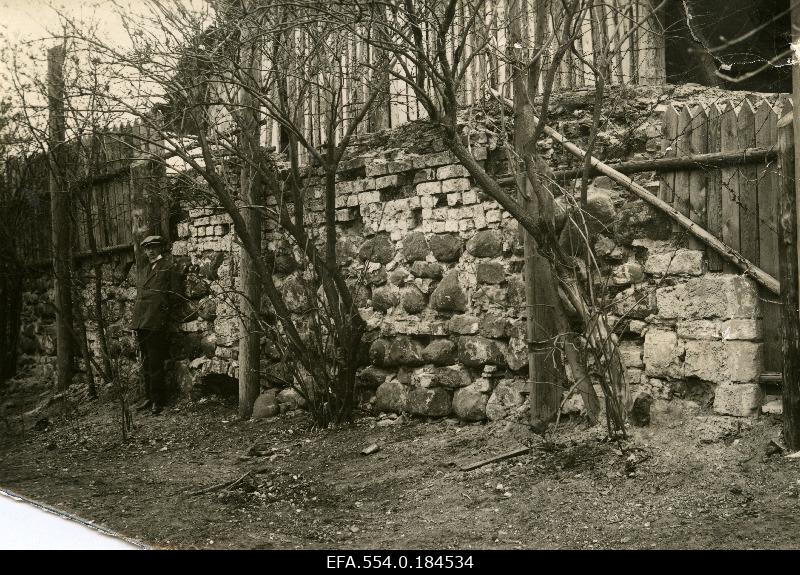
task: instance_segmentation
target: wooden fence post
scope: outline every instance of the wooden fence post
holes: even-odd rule
[[[55,279],[55,298],[57,322],[57,374],[56,391],[62,391],[70,385],[72,377],[73,347],[71,281],[70,198],[65,176],[65,149],[64,83],[63,72],[65,50],[61,45],[48,50],[48,95],[49,117],[48,127],[50,172],[49,179],[49,186],[52,221],[52,254]]]
[[[780,244],[779,255],[782,314],[781,329],[783,356],[783,433],[785,442],[789,450],[794,451],[800,450],[800,311],[798,303],[798,270],[796,197],[795,182],[795,152],[792,119],[792,115],[785,115],[778,124],[778,133],[781,169],[780,218]]]

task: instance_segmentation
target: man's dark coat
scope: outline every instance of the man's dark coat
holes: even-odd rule
[[[179,279],[170,256],[166,256],[156,261],[155,265],[151,264],[145,259],[145,265],[138,266],[137,273],[137,296],[134,306],[132,321],[132,328],[136,330],[154,330],[165,331],[171,327],[171,309],[174,305],[175,297],[179,288]]]

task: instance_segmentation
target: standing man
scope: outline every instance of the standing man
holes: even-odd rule
[[[141,411],[150,408],[154,416],[162,412],[165,401],[165,362],[169,357],[169,332],[173,303],[178,287],[177,276],[170,256],[164,257],[163,252],[166,243],[161,236],[148,236],[138,245],[134,242],[137,270],[137,294],[133,312],[132,327],[136,332],[142,356],[146,398],[135,407]]]

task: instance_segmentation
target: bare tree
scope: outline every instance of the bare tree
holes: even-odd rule
[[[107,118],[123,116],[138,119],[146,129],[133,136],[139,140],[130,153],[161,163],[181,161],[186,171],[178,177],[194,191],[220,205],[230,216],[251,277],[257,278],[267,306],[259,312],[258,290],[243,289],[242,297],[249,302],[261,328],[255,329],[252,316],[247,324],[256,342],[263,336],[278,337],[293,369],[292,382],[309,401],[320,426],[350,418],[355,402],[357,357],[365,325],[353,301],[352,282],[343,276],[338,263],[335,209],[336,173],[349,143],[381,93],[377,90],[345,109],[340,100],[344,78],[338,54],[344,11],[336,21],[318,21],[313,7],[260,3],[210,5],[207,11],[193,13],[178,2],[150,2],[150,10],[139,19],[127,18],[130,48],[121,49],[102,39],[93,29],[64,16],[65,35],[114,81],[105,91],[87,83],[75,92],[90,96]],[[255,214],[270,229],[290,237],[309,265],[309,289],[314,301],[299,324],[272,276],[275,255],[261,238]],[[307,157],[321,170],[323,201],[322,234],[317,236],[306,207],[314,198],[300,163]],[[317,139],[307,137],[305,106],[311,89],[317,92],[322,121]],[[258,144],[254,126],[277,126],[279,155]],[[254,398],[252,379],[241,396],[240,414],[248,417]]]
[[[557,186],[552,181],[538,145],[550,113],[550,103],[558,75],[568,60],[591,67],[599,95],[590,142],[597,133],[604,78],[609,72],[608,60],[621,49],[621,39],[598,42],[597,58],[591,62],[574,47],[586,31],[582,24],[596,9],[615,10],[614,3],[584,0],[534,1],[516,0],[509,3],[508,15],[498,16],[484,0],[407,0],[403,2],[372,2],[373,11],[365,15],[372,29],[381,32],[362,39],[393,55],[399,65],[390,72],[409,86],[426,113],[425,121],[439,131],[446,145],[481,188],[518,221],[531,240],[526,245],[528,276],[528,321],[531,379],[540,382],[533,390],[532,427],[541,430],[557,415],[560,395],[559,385],[565,378],[558,361],[546,363],[538,355],[561,349],[555,356],[565,358],[590,413],[595,413],[597,400],[587,378],[585,360],[580,360],[577,348],[588,350],[594,357],[604,391],[610,433],[624,432],[624,405],[627,393],[617,346],[602,305],[592,290],[597,268],[586,231],[586,218],[577,205],[571,206],[568,231],[558,230],[555,224]],[[474,156],[462,132],[460,112],[465,103],[464,86],[473,60],[482,54],[496,67],[510,64],[513,89],[513,137],[505,140],[513,171],[518,174],[516,194],[507,192]],[[581,246],[572,253],[565,253],[558,238],[561,233],[574,234]],[[512,105],[489,84],[486,89],[503,107]],[[499,50],[494,38],[508,33],[507,47]],[[585,203],[587,178],[584,174],[582,195]]]

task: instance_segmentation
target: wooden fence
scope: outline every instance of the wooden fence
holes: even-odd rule
[[[130,246],[132,197],[143,194],[158,198],[158,177],[149,166],[138,166],[137,135],[144,127],[127,125],[69,145],[69,181],[73,202],[73,252],[80,255]],[[577,27],[580,32],[572,52],[567,53],[555,75],[554,90],[563,91],[592,86],[595,81],[594,66],[609,83],[659,84],[665,81],[663,29],[650,0],[594,0]],[[355,35],[336,37],[328,52],[336,55],[332,67],[329,62],[312,70],[294,70],[288,76],[289,99],[297,105],[297,123],[308,142],[317,147],[325,143],[326,106],[338,100],[339,116],[350,120],[375,86],[374,65],[378,56],[367,40],[369,29],[359,29]],[[522,2],[524,49],[530,50],[535,19],[532,0],[460,0],[455,27],[457,34],[467,29],[464,58],[471,60],[460,87],[463,104],[469,105],[484,97],[487,87],[512,97],[512,68],[508,58],[511,1]],[[45,262],[51,258],[50,205],[46,183],[28,182],[21,198],[30,207],[31,225],[21,227],[19,244],[26,263]],[[389,81],[389,105],[382,120],[372,114],[359,126],[362,133],[398,126],[421,117],[424,111],[406,82],[396,78]],[[261,140],[267,145],[279,147],[280,127],[267,117]],[[293,48],[300,56],[308,56],[311,31],[297,29],[294,35]],[[168,230],[163,202],[151,202],[151,221],[161,222],[161,229]],[[431,24],[424,24],[427,50],[435,50]],[[235,91],[221,83],[219,88],[226,98],[235,98]],[[543,61],[548,67],[555,45],[550,45]],[[552,33],[558,14],[548,16],[548,25]],[[339,121],[337,139],[343,136],[344,123]],[[342,82],[324,75],[332,69]],[[47,166],[42,164],[38,172],[47,174]],[[301,153],[301,161],[308,162],[308,156]],[[474,26],[466,26],[472,18]]]
[[[663,18],[656,13],[651,0],[588,0],[578,27],[579,33],[572,51],[567,52],[555,74],[554,89],[563,92],[595,85],[595,70],[601,73],[608,84],[660,85],[665,82],[665,61]],[[521,2],[524,16],[522,24],[523,49],[531,54],[535,19],[534,0],[460,0],[454,26],[454,37],[467,30],[462,61],[471,61],[459,87],[462,104],[469,105],[483,98],[488,87],[512,98],[512,66],[509,56],[513,47],[509,45],[510,7],[512,2]],[[375,75],[376,49],[365,40],[369,33],[368,29],[359,29],[354,35],[336,39],[335,60],[337,71],[344,79],[341,85],[333,84],[320,73],[301,80],[315,85],[298,99],[298,122],[305,138],[316,147],[325,143],[326,105],[335,96],[339,103],[339,117],[352,118],[377,84]],[[393,77],[389,82],[389,104],[386,118],[382,120],[370,116],[359,126],[362,133],[393,127],[424,117],[425,112],[410,86],[400,78]],[[262,139],[267,146],[279,147],[280,131],[278,124],[268,121]],[[304,31],[298,30],[293,43],[300,55],[306,55],[313,42]],[[433,25],[422,22],[426,49],[432,58],[435,51]],[[548,68],[558,41],[548,44],[543,63]],[[550,35],[560,15],[554,13],[547,16]],[[413,71],[411,62],[396,62],[394,72],[401,74],[404,66]],[[305,91],[290,79],[289,94],[300,94]],[[342,138],[344,126],[340,122],[336,139]],[[448,48],[451,61],[456,46],[451,42]],[[306,74],[299,70],[294,76],[301,78]],[[474,25],[467,26],[471,18]]]
[[[752,94],[737,102],[728,100],[704,105],[668,105],[664,115],[662,151],[665,157],[677,157],[718,152],[739,152],[742,158],[734,164],[718,167],[711,166],[661,174],[659,196],[759,267],[774,277],[779,277],[778,256],[778,219],[780,175],[774,153],[757,161],[747,160],[745,150],[757,148],[771,152],[777,152],[777,120],[792,110],[791,100],[783,96],[775,103]],[[780,308],[773,295],[762,291],[762,310],[764,315],[765,371],[781,371]],[[738,273],[738,269],[722,260],[714,251],[707,250],[709,270]],[[692,239],[692,248],[701,249],[702,245]]]
[[[153,162],[144,160],[141,151],[141,138],[147,138],[146,128],[139,124],[133,125],[127,124],[109,130],[100,135],[90,136],[68,144],[67,186],[71,195],[72,243],[74,255],[79,258],[98,253],[106,253],[130,248],[132,244],[132,207],[137,198],[146,197],[151,221],[159,222],[161,234],[168,233],[168,203],[162,200],[161,190],[163,169]],[[17,229],[17,250],[25,264],[45,264],[52,258],[52,238],[47,159],[43,154],[26,160],[26,171],[39,177],[11,179],[9,187],[16,187],[15,202],[21,205],[22,221],[8,223]]]

